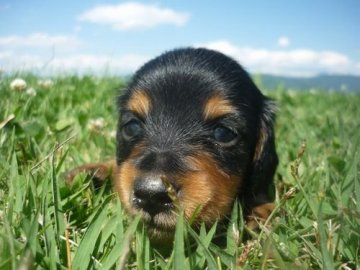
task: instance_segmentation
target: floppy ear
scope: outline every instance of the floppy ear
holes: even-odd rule
[[[249,175],[244,193],[245,214],[248,215],[248,227],[256,227],[257,223],[257,217],[261,220],[266,220],[273,208],[273,203],[275,192],[273,181],[276,168],[278,164],[278,159],[275,147],[275,140],[274,127],[276,106],[274,102],[269,99],[265,99],[263,105],[259,123],[257,130],[257,140]]]

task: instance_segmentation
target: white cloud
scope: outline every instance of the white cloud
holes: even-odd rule
[[[0,51],[0,60],[6,59],[10,58],[13,54],[13,52],[11,51]]]
[[[274,50],[237,46],[225,40],[221,40],[198,45],[195,47],[204,47],[220,51],[234,58],[246,68],[249,72],[291,76],[313,76],[321,73],[338,74],[345,74],[360,75],[360,61],[355,61],[343,54],[333,51],[318,51],[307,49],[282,49]],[[15,71],[31,71],[46,74],[71,73],[120,74],[125,74],[132,73],[153,56],[134,54],[113,55],[105,54],[89,54],[72,52],[61,53],[57,50],[54,55],[51,50],[41,50],[41,52],[30,53],[10,48],[0,49],[0,70],[8,72]]]
[[[278,42],[278,46],[283,47],[288,47],[290,45],[290,41],[288,37],[282,36],[283,37],[279,37]]]
[[[35,69],[39,69],[43,67],[46,63],[46,59],[43,59],[38,56],[30,54],[19,54],[14,52],[8,51],[4,53],[0,53],[0,70],[5,71],[18,71],[27,70],[31,71]]]
[[[26,36],[20,36],[16,35],[6,36],[0,37],[0,47],[46,47],[61,46],[74,47],[79,45],[79,40],[75,37],[71,37],[63,35],[54,35],[52,36],[48,34],[44,33],[36,33]]]
[[[211,49],[220,51],[232,57],[238,61],[251,72],[263,73],[279,75],[298,76],[312,76],[320,73],[343,74],[347,74],[360,75],[359,62],[352,61],[346,55],[332,51],[317,51],[308,49],[278,50],[273,50],[245,47],[239,47],[225,40],[221,40],[202,44],[195,45],[198,47],[205,47]]]
[[[184,13],[165,8],[161,8],[156,5],[150,5],[133,2],[129,2],[116,5],[103,5],[95,7],[81,14],[78,19],[84,21],[101,24],[110,25],[117,30],[143,29],[150,28],[163,24],[172,24],[178,26],[182,26],[188,21],[190,16],[188,13]]]
[[[130,54],[116,56],[102,55],[82,54],[78,54],[60,57],[56,56],[53,58],[48,58],[37,55],[23,54],[15,54],[11,52],[7,52],[3,53],[0,53],[0,69],[7,72],[16,71],[30,71],[48,74],[69,73],[111,73],[109,74],[118,73],[128,73],[133,72],[149,59],[147,56]]]
[[[97,55],[93,55],[90,54],[86,55],[76,55],[60,58],[56,58],[49,64],[49,68],[54,70],[73,71],[75,72],[80,71],[84,71],[101,72],[105,71],[114,72],[130,72],[134,71],[142,65],[149,58],[145,56],[128,54],[128,55],[117,56]]]

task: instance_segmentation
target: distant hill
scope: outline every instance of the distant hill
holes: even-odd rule
[[[360,76],[336,75],[321,75],[313,77],[305,78],[289,77],[277,76],[262,74],[260,75],[254,75],[253,77],[255,81],[260,88],[271,89],[275,89],[279,87],[282,87],[286,89],[304,90],[315,89],[330,91],[334,91],[360,92]]]

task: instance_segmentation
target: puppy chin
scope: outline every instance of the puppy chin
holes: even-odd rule
[[[175,231],[175,227],[174,227],[170,230],[164,230],[160,228],[156,227],[153,227],[149,225],[148,224],[147,229],[148,235],[151,242],[155,247],[158,246],[169,246],[172,244],[174,237]]]
[[[171,243],[173,239],[177,220],[177,213],[171,210],[157,213],[152,215],[143,210],[133,208],[131,213],[135,215],[140,215],[147,229],[148,235],[152,243]]]

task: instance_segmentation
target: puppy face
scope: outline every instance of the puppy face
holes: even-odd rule
[[[149,228],[151,238],[163,239],[172,235],[176,224],[176,211],[180,208],[188,219],[195,218],[195,223],[203,222],[211,224],[229,214],[236,197],[244,191],[254,163],[254,157],[261,156],[262,146],[257,143],[261,135],[257,135],[260,126],[263,97],[240,66],[232,60],[221,54],[201,49],[183,49],[167,53],[149,62],[138,71],[129,86],[119,100],[120,115],[117,137],[117,170],[114,181],[114,186],[123,204],[130,213],[141,213]]]

